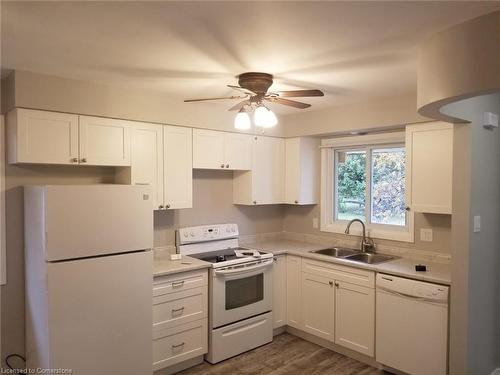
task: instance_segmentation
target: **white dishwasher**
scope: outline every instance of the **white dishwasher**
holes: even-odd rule
[[[382,274],[377,274],[376,285],[376,360],[386,366],[413,375],[443,375],[447,374],[448,322],[448,303],[449,287]]]

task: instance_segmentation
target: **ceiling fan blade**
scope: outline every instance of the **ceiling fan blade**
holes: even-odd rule
[[[192,99],[187,99],[183,101],[185,102],[192,102],[209,101],[214,100],[233,99],[244,99],[248,96],[231,96],[229,97],[218,97],[210,98]]]
[[[282,91],[272,92],[278,95],[280,97],[315,97],[324,96],[324,93],[320,90],[316,89],[313,89],[309,90],[298,90]]]
[[[297,108],[302,109],[303,109],[307,108],[311,106],[310,104],[300,102],[281,98],[277,97],[270,97],[265,99],[271,102],[280,104]]]
[[[245,106],[251,104],[250,100],[245,100],[243,101],[238,103],[229,109],[228,111],[232,111],[239,110]]]
[[[226,86],[235,90],[237,90],[251,96],[256,95],[256,93],[252,91],[242,87],[233,85],[228,85]]]

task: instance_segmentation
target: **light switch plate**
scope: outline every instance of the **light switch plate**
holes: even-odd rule
[[[473,232],[478,233],[476,232],[480,232],[481,228],[481,216],[474,216],[473,219]]]
[[[432,242],[433,240],[433,230],[430,228],[421,228],[420,231],[420,239],[421,241]]]
[[[317,229],[319,226],[319,222],[318,218],[313,218],[313,225],[312,223],[313,228]]]
[[[182,258],[181,254],[171,254],[170,256],[171,260],[180,260]]]

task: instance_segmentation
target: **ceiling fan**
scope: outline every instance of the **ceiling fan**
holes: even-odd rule
[[[210,98],[192,99],[183,100],[186,102],[193,102],[214,100],[227,99],[244,99],[244,100],[230,108],[229,111],[238,110],[245,106],[266,101],[302,109],[310,107],[312,105],[283,98],[288,97],[313,97],[324,96],[323,92],[317,89],[307,90],[277,91],[272,91],[268,92],[269,87],[273,84],[273,77],[271,74],[255,72],[249,72],[238,75],[238,82],[239,86],[231,85],[226,86],[241,92],[244,95],[235,96]]]

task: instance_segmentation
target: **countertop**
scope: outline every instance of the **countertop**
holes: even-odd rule
[[[170,255],[166,254],[164,255],[155,255],[154,260],[153,275],[154,277],[167,275],[201,269],[208,268],[212,267],[211,263],[187,256],[183,256],[181,260],[170,260]]]
[[[274,255],[289,254],[349,266],[364,269],[372,270],[378,272],[424,281],[447,285],[451,285],[451,273],[450,264],[427,261],[418,261],[413,259],[401,258],[386,262],[377,264],[367,264],[341,259],[319,254],[310,253],[311,250],[318,250],[328,246],[291,240],[272,240],[260,242],[248,243],[241,246],[272,252]],[[419,272],[415,271],[415,264],[424,264],[428,267],[426,272]]]

